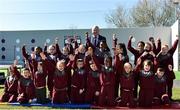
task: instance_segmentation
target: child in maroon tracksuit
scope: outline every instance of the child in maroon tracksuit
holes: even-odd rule
[[[94,46],[91,42],[88,36],[86,36],[86,47],[92,47],[94,52],[94,54],[98,59],[99,63],[102,64],[104,63],[104,58],[107,56],[111,56],[111,54],[108,46],[106,42],[107,41],[100,41],[99,43],[99,47]]]
[[[2,101],[0,102],[13,102],[17,101],[18,91],[17,93],[18,82],[17,78],[14,74],[13,70],[11,69],[13,69],[13,65],[9,67],[9,70],[10,76],[7,76],[6,80],[4,86],[5,84],[4,91],[4,92],[0,100]]]
[[[161,41],[159,37],[157,40],[157,45],[156,47],[155,41],[153,37],[149,37],[149,41],[151,42],[152,46],[152,50],[155,55],[158,55],[161,50]]]
[[[71,99],[71,103],[84,103],[85,99],[84,100],[85,96],[86,85],[87,77],[87,67],[84,63],[84,60],[82,59],[77,59],[78,52],[76,49],[75,55],[75,59],[72,66],[73,72],[73,74],[71,78],[71,95],[70,93]]]
[[[69,76],[67,72],[67,71],[72,68],[70,68],[72,64],[72,61],[70,61],[74,58],[72,57],[74,56],[70,55],[70,60],[68,64],[66,66],[65,60],[59,60],[56,65],[56,67],[52,66],[53,65],[52,62],[49,62],[45,64],[46,69],[51,73],[53,73],[53,78],[52,80],[53,84],[52,99],[52,103],[56,104],[57,103],[67,103],[69,101],[68,92],[68,83],[69,79],[68,81]],[[46,57],[43,59],[47,59]]]
[[[35,54],[35,59],[36,61],[40,61],[41,60],[40,53],[42,52],[42,48],[40,47],[35,47],[33,51]],[[31,58],[32,60],[31,55],[27,54],[25,46],[25,44],[22,48],[22,54],[26,61],[27,60],[31,60]]]
[[[58,46],[57,42],[59,41],[56,41],[56,44],[53,44],[48,47],[48,50],[46,45],[45,47],[44,52],[44,53],[46,56],[49,63],[50,61],[52,65],[50,66],[53,66],[55,69],[56,65],[56,64],[58,56],[58,50],[56,49],[59,49]],[[53,84],[52,79],[53,81],[53,73],[52,73],[48,71],[47,72],[47,85],[49,92],[49,96],[47,97],[52,98]]]
[[[170,49],[168,45],[163,45],[161,51],[158,55],[157,57],[158,63],[158,64],[164,68],[165,70],[165,74],[167,77],[168,94],[169,97],[172,102],[172,96],[173,80],[175,79],[175,75],[174,72],[169,72],[168,66],[171,65],[172,65],[172,68],[174,64],[173,63],[173,55],[178,45],[179,40],[179,36],[175,36],[177,37],[171,48]]]
[[[137,59],[143,54],[144,50],[145,43],[143,41],[139,41],[137,44],[137,49],[133,48],[131,44],[133,37],[134,36],[130,36],[128,43],[128,47],[127,47],[129,51],[133,54],[135,58],[134,59],[134,65],[136,65]],[[134,97],[137,98],[137,94],[138,84],[139,79],[138,75],[136,75],[135,80],[135,84]]]
[[[69,58],[70,60],[68,64],[65,63],[65,60],[62,60],[58,61],[56,65],[57,65],[56,68],[57,69],[54,69],[53,83],[54,87],[53,88],[52,103],[65,103],[69,102],[68,89],[68,80],[69,82],[68,77],[69,79],[68,72],[67,72],[70,68],[71,70],[71,67],[73,59],[72,55],[71,54]]]
[[[95,62],[97,66],[99,71],[100,71],[100,79],[101,89],[99,97],[99,105],[102,106],[109,105],[107,106],[112,106],[114,105],[115,95],[114,97],[115,93],[114,95],[115,87],[114,89],[115,85],[115,69],[112,65],[112,57],[105,57],[104,61],[104,65],[97,64],[99,63],[97,61]]]
[[[153,98],[154,94],[154,85],[155,75],[153,71],[153,64],[150,60],[146,60],[143,62],[143,66],[141,70],[139,68],[141,64],[141,60],[139,57],[138,64],[136,66],[136,71],[140,70],[139,73],[140,80],[139,84],[140,88],[139,95],[139,106],[142,107],[151,107],[152,105]],[[155,69],[155,66],[154,67]]]
[[[155,83],[154,92],[154,96],[153,101],[155,105],[159,105],[164,104],[169,105],[170,100],[169,99],[167,92],[167,83],[166,79],[167,81],[165,74],[164,75],[165,71],[162,67],[158,67],[155,77]]]
[[[25,70],[24,68],[22,75],[20,73],[17,69],[16,66],[13,68],[13,70],[15,74],[18,79],[18,96],[17,101],[21,104],[30,102],[34,97],[35,99],[35,89],[33,81],[31,78],[30,70],[26,68]]]
[[[128,62],[127,61],[124,65],[123,63],[122,56],[120,55],[116,55],[115,58],[116,63],[118,63],[115,65],[119,65],[117,67],[119,68],[116,68],[120,71],[117,71],[121,73],[119,73],[120,75],[120,80],[119,78],[121,87],[120,91],[122,92],[120,92],[121,100],[119,105],[122,106],[124,106],[135,107],[134,96],[133,97],[134,89],[134,79],[135,73],[132,68],[132,64]]]
[[[115,33],[113,36],[113,43],[114,55],[116,55],[117,53],[117,55],[121,54],[122,58],[122,60],[123,64],[127,62],[129,62],[129,56],[128,56],[126,47],[124,43],[118,43],[117,45],[117,38],[115,37]],[[118,97],[119,90],[119,86],[120,72],[118,71],[116,71],[116,74],[115,79],[116,77],[115,81],[116,79],[115,86],[115,97]]]
[[[97,61],[93,59],[95,59],[95,55],[94,57],[92,50],[88,49],[88,52],[87,52],[89,55],[85,57],[85,64],[86,62],[88,66],[89,64],[88,68],[87,83],[87,85],[85,86],[87,86],[85,98],[85,102],[87,103],[96,104],[94,105],[98,104],[99,95],[100,91],[100,78],[99,80],[100,73],[95,63],[93,62]],[[88,56],[90,56],[92,60],[88,60]]]
[[[35,59],[35,54],[32,55],[32,60],[33,61],[29,62],[29,67],[31,71],[31,75],[34,82],[35,89],[37,101],[37,103],[47,103],[48,100],[46,98],[46,81],[47,71],[45,71],[46,66],[45,68],[46,63],[48,63],[46,59],[45,61],[45,55],[42,53],[40,53],[41,58],[43,59],[42,62],[37,62]]]
[[[140,56],[142,61],[141,60],[142,63],[146,60],[149,60],[153,62],[151,63],[154,63],[154,59],[155,55],[153,51],[152,52],[152,47],[150,43],[148,42],[146,42],[144,47],[144,51],[142,55]],[[142,65],[142,64],[141,64],[141,65]]]

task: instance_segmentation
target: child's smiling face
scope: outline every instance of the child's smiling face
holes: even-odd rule
[[[125,63],[124,66],[124,70],[126,73],[130,73],[132,70],[132,65],[128,63]]]

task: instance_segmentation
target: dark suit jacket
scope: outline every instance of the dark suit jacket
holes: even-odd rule
[[[98,41],[97,45],[94,45],[96,47],[100,47],[100,42],[102,41],[106,42],[106,38],[103,36],[99,35],[98,39],[97,43]],[[91,40],[93,36],[90,36],[89,38],[90,42],[93,44],[93,42],[91,42],[93,40]],[[108,51],[110,51],[109,47],[108,46]]]

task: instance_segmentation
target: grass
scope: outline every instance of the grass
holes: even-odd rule
[[[1,104],[0,106],[0,110],[7,109],[11,110],[12,109],[16,110],[21,109],[23,110],[24,108],[25,110],[28,109],[33,110],[31,109],[36,110],[41,109],[45,110],[52,109],[63,109],[61,108],[55,108],[49,107],[43,106],[45,107],[39,106],[33,106],[29,107],[25,106],[16,106],[5,104]],[[173,88],[173,97],[171,97],[175,100],[180,100],[180,88]],[[0,96],[3,94],[4,86],[2,85],[0,85]]]
[[[7,72],[7,69],[0,69],[0,72],[4,72],[6,76]]]
[[[23,110],[29,109],[33,110],[31,109],[35,110],[33,109],[37,110],[36,109],[38,110],[39,109],[44,109],[42,110],[46,109],[44,110],[48,109],[52,109],[52,107],[48,107],[34,106],[30,107],[22,106],[16,106],[5,104],[1,104],[0,107],[1,110],[4,109],[10,109],[8,110],[12,109],[16,110],[21,109],[25,109]],[[0,85],[0,97],[1,97],[3,93],[4,87],[3,85]],[[55,109],[55,108],[54,107],[54,109]]]
[[[19,106],[5,105],[0,105],[0,109],[3,110],[3,109],[10,110],[19,110],[20,109],[25,110],[29,109],[30,110],[36,110],[43,109],[41,110],[54,109],[61,109],[59,108],[44,107],[34,106],[31,107]]]
[[[0,72],[6,73],[5,74],[6,77],[7,73],[7,68],[0,68]],[[21,70],[19,69],[18,69],[19,71]]]
[[[175,71],[176,80],[180,80],[180,71]]]
[[[176,100],[180,100],[180,88],[173,88],[173,97],[172,98]]]

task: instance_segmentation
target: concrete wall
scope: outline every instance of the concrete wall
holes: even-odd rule
[[[0,48],[4,47],[6,48],[5,51],[0,50],[0,59],[0,64],[8,64],[12,63],[15,58],[18,57],[19,57],[21,62],[22,58],[21,53],[21,48],[24,43],[25,45],[26,43],[28,52],[31,52],[31,47],[38,46],[43,46],[47,39],[51,40],[49,44],[53,43],[55,38],[58,37],[60,38],[59,43],[61,47],[64,45],[64,36],[69,36],[76,35],[81,36],[82,42],[86,41],[84,36],[86,31],[87,32],[91,33],[91,29],[77,29],[73,30],[45,30],[27,31],[0,31]],[[171,39],[171,28],[169,27],[159,27],[155,28],[128,28],[108,29],[101,29],[100,33],[107,38],[107,42],[110,48],[112,45],[112,34],[116,34],[118,38],[119,42],[123,42],[127,44],[127,42],[129,38],[130,35],[132,35],[136,38],[134,39],[133,40],[133,46],[137,46],[136,45],[139,40],[148,41],[148,37],[153,36],[156,40],[159,36],[160,37],[163,43],[171,44],[170,37]],[[129,52],[128,52],[131,59],[131,62],[133,62],[133,58],[131,53]],[[3,54],[7,58],[3,59],[1,58]],[[35,40],[35,43],[31,43],[32,38],[33,39]],[[5,43],[2,43],[1,40],[4,39],[5,39]]]
[[[176,35],[179,35],[179,31],[180,33],[179,29],[180,31],[179,22],[178,20],[172,25],[171,30],[171,34],[172,38],[171,43],[172,45],[176,39]],[[179,48],[178,46],[173,56],[174,64],[174,70],[176,70],[177,71],[179,67],[179,63],[180,59],[179,60],[180,51],[179,53]]]

